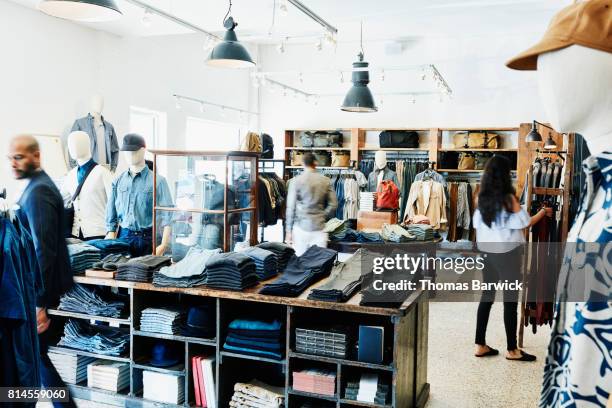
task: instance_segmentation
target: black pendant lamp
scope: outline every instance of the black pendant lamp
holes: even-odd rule
[[[352,81],[353,85],[347,94],[341,107],[341,110],[349,112],[357,112],[361,113],[370,112],[377,112],[377,108],[374,101],[373,95],[368,87],[369,79],[369,71],[355,70],[352,73]],[[360,69],[367,68],[369,65],[364,59],[362,35],[363,30],[361,25],[361,51],[358,55],[359,61],[353,63],[353,69]]]
[[[543,140],[541,134],[538,132],[537,127],[537,122],[534,120],[532,124],[532,127],[530,131],[526,137],[526,142],[540,142]]]
[[[552,135],[549,131],[549,133],[548,137],[544,144],[543,148],[549,150],[556,149],[557,147],[557,145],[555,141],[553,140]]]
[[[226,14],[223,24],[226,30],[223,41],[213,48],[206,62],[209,66],[225,68],[247,68],[256,66],[247,50],[238,40],[235,31],[236,26],[238,25],[230,15],[232,4],[230,0],[228,12]]]
[[[56,17],[81,22],[102,22],[114,20],[119,18],[123,15],[114,0],[42,0],[38,5],[38,9],[47,14]]]

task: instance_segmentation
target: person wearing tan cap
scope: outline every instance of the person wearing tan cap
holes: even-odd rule
[[[607,407],[612,391],[612,358],[611,354],[612,328],[612,289],[608,255],[602,248],[612,240],[612,0],[591,0],[573,4],[560,11],[553,19],[541,41],[508,62],[507,67],[520,70],[537,70],[540,92],[551,123],[559,132],[575,132],[583,135],[592,155],[583,162],[587,184],[580,211],[568,236],[568,242],[583,242],[584,246],[568,245],[559,279],[555,320],[545,366],[543,389],[541,394],[540,407]]]

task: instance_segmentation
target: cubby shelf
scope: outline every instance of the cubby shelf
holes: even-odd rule
[[[271,363],[271,364],[286,365],[286,359],[280,360],[276,360],[271,358],[261,357],[250,355],[244,354],[225,351],[221,351],[220,354],[222,357],[226,357],[242,359]]]
[[[203,345],[216,346],[216,339],[205,339],[201,338],[191,337],[176,335],[172,335],[159,333],[149,332],[138,330],[133,330],[133,335],[137,336],[153,338],[184,342],[199,344]]]
[[[178,376],[182,376],[186,375],[186,371],[184,365],[185,364],[177,364],[173,366],[169,367],[156,367],[151,365],[139,363],[133,363],[132,366],[133,368],[151,371],[167,374],[177,375]]]
[[[314,393],[299,391],[292,388],[291,387],[288,391],[289,394],[293,395],[306,397],[320,399],[334,402],[338,401],[338,397],[336,395],[332,396]]]
[[[392,408],[392,405],[388,404],[378,404],[366,402],[347,399],[340,399],[340,403],[343,404],[354,406],[364,407],[375,408]]]
[[[82,319],[89,320],[93,320],[101,322],[106,322],[112,324],[119,324],[130,325],[130,318],[116,318],[100,316],[92,315],[87,314],[83,313],[72,312],[55,309],[47,309],[47,313],[50,315],[60,316],[70,318]]]
[[[374,369],[381,370],[389,371],[393,371],[394,367],[390,365],[375,364],[351,360],[335,358],[303,353],[300,353],[291,351],[289,354],[289,358],[295,358],[336,364],[340,364],[346,366]]]
[[[60,346],[50,346],[49,351],[68,354],[74,354],[79,355],[101,359],[122,362],[130,362],[130,358],[125,356],[113,356],[98,354]]]

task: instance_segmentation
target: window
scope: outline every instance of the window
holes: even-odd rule
[[[242,131],[241,125],[230,123],[219,122],[192,117],[188,117],[186,129],[186,146],[188,150],[200,150],[225,151],[238,150],[240,145],[240,139]]]
[[[138,107],[130,107],[130,132],[139,134],[145,138],[148,149],[158,149],[166,147],[166,113],[160,112]]]

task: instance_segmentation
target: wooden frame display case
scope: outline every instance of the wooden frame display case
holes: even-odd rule
[[[156,248],[165,226],[170,226],[172,238],[171,250],[183,252],[191,246],[198,245],[206,249],[220,248],[225,252],[232,251],[236,242],[248,240],[251,245],[257,242],[258,209],[257,202],[258,189],[257,184],[258,154],[253,152],[230,151],[226,152],[202,151],[149,150],[153,154],[154,196],[153,207],[153,249]],[[159,201],[162,193],[157,190],[159,177],[167,180],[173,205],[160,205]]]

